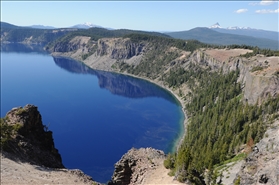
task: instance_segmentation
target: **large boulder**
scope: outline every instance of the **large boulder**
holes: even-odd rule
[[[113,174],[112,179],[109,184],[112,185],[121,185],[134,184],[138,184],[142,183],[146,174],[157,167],[162,159],[165,159],[165,155],[163,151],[151,148],[142,148],[138,149],[132,148],[125,154],[122,157],[115,165],[115,170]]]

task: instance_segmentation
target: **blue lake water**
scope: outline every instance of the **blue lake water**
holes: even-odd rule
[[[176,99],[167,91],[147,81],[115,73],[93,70],[81,63],[70,59],[62,58],[54,58],[46,53],[41,48],[10,44],[1,46],[1,117],[4,117],[7,112],[14,107],[23,106],[30,104],[35,104],[42,115],[43,122],[53,133],[55,145],[62,157],[63,163],[68,169],[80,169],[97,181],[105,183],[111,178],[114,169],[114,165],[130,148],[151,147],[163,150],[166,154],[173,150],[175,142],[181,134],[184,117],[180,106]]]

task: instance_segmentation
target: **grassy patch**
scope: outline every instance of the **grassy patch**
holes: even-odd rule
[[[2,148],[6,149],[5,148],[7,145],[8,141],[12,139],[12,137],[22,126],[23,125],[19,123],[13,124],[15,125],[10,125],[7,123],[7,119],[5,118],[1,118],[0,131],[1,129],[1,140],[0,144],[1,148]]]
[[[225,161],[219,164],[214,166],[215,170],[219,170],[218,171],[223,169],[224,170],[225,170],[230,167],[226,165],[230,163],[234,163],[244,159],[247,155],[248,154],[242,153],[241,153],[237,155],[232,158]]]
[[[264,67],[260,66],[256,66],[252,68],[251,71],[251,72],[260,71],[264,69]]]

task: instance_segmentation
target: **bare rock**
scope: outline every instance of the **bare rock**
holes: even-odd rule
[[[61,157],[57,149],[55,148],[52,133],[46,126],[42,124],[42,120],[41,115],[38,110],[36,106],[32,105],[26,105],[24,108],[20,107],[14,108],[6,114],[5,120],[5,124],[12,126],[14,129],[10,139],[5,144],[3,148],[4,151],[9,153],[13,155],[8,155],[23,161],[30,162],[30,163],[47,167],[56,168],[64,168]]]
[[[153,170],[159,165],[159,161],[161,161],[162,157],[164,160],[165,156],[165,155],[163,151],[154,149],[152,148],[142,148],[138,149],[132,148],[125,154],[122,157],[115,165],[115,170],[110,183],[108,184],[115,185],[140,184],[143,180],[147,173]]]
[[[134,56],[140,55],[144,47],[144,44],[142,43],[137,43],[133,42],[129,39],[128,38],[124,39],[120,38],[103,38],[98,40],[98,44],[97,55],[100,56],[106,55],[110,56],[111,59],[128,59]]]
[[[252,152],[248,155],[239,172],[235,180],[239,178],[241,185],[258,185],[262,184],[273,185],[279,185],[279,136],[278,138],[279,132],[279,121],[277,120],[267,131],[264,138],[254,147]]]

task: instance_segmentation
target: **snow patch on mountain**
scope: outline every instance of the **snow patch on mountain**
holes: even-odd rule
[[[245,27],[231,26],[226,28],[222,28],[218,22],[209,27],[207,28],[213,29],[220,28],[221,29],[236,30],[249,30],[254,29],[249,27]]]
[[[95,27],[102,28],[101,26],[93,24],[89,22],[86,22],[82,24],[78,24],[71,27],[74,28],[86,29]]]
[[[213,29],[214,28],[222,28],[218,22],[213,25],[207,28]]]

